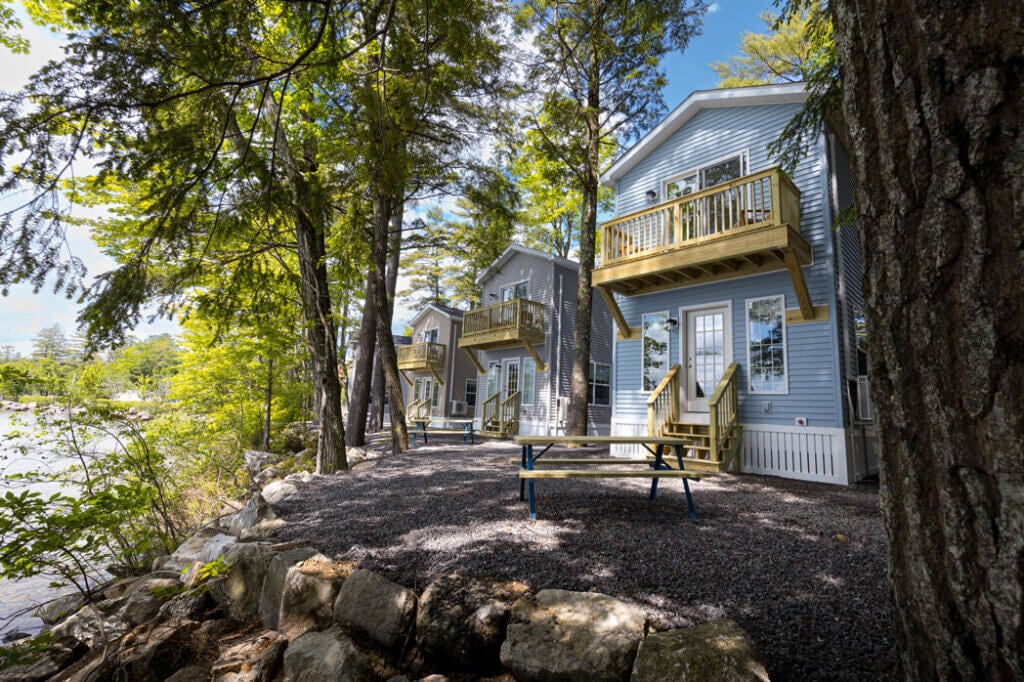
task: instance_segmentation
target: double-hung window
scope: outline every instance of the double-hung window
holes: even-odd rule
[[[605,406],[610,405],[610,399],[611,367],[607,364],[598,363],[591,361],[589,367],[589,372],[588,383],[590,404],[597,406]]]

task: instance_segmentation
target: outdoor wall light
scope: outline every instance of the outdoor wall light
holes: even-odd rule
[[[488,294],[490,298],[497,299],[497,295],[493,292],[491,292]]]
[[[647,201],[650,203],[654,203],[658,200],[658,195],[657,191],[652,189],[647,191],[646,194]]]
[[[678,320],[674,318],[670,318],[666,320],[666,327],[669,329],[675,329],[678,325]]]

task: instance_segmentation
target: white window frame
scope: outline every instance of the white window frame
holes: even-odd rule
[[[741,177],[747,175],[751,174],[749,147],[718,158],[683,172],[672,175],[662,180],[660,189],[661,195],[659,201],[666,201],[670,200],[667,194],[667,186],[689,176],[697,175],[698,179],[698,191],[702,191],[707,188],[700,187],[701,181],[700,172],[707,168],[731,159],[737,156],[741,157]]]
[[[536,362],[530,357],[525,357],[521,359],[519,367],[519,381],[520,385],[519,390],[521,397],[520,404],[524,406],[533,406],[536,392],[537,372]],[[524,391],[525,383],[525,378],[527,374],[527,363],[529,363],[531,377],[531,389],[530,394],[528,397]]]
[[[466,379],[464,395],[464,402],[466,402],[468,407],[476,407],[478,394],[478,388],[477,379],[474,379]],[[470,385],[473,389],[472,393],[474,396],[474,400],[471,406],[468,399]]]
[[[788,331],[786,321],[786,306],[784,293],[775,295],[759,297],[746,299],[745,304],[744,327],[747,361],[747,393],[753,395],[789,395]],[[782,339],[783,359],[783,385],[781,389],[772,391],[755,390],[752,379],[751,344],[750,331],[750,319],[749,319],[751,304],[762,300],[781,300]]]
[[[429,332],[434,332],[437,339],[439,339],[439,327],[434,327],[424,329],[420,334],[420,342],[427,343],[426,337]],[[438,343],[438,341],[434,341],[433,343]]]
[[[688,328],[686,322],[688,312],[718,308],[727,308],[727,314],[724,324],[724,330],[730,343],[725,344],[726,356],[726,367],[734,361],[734,352],[736,341],[733,331],[733,312],[732,299],[684,306],[679,307],[678,329],[679,333],[679,347],[678,360],[682,374],[680,381],[681,399],[685,401],[688,397],[688,374],[687,360]]]
[[[530,289],[530,279],[525,279],[501,287],[499,291],[499,298],[500,302],[505,302],[516,298],[529,299]],[[524,296],[520,297],[514,297],[515,289],[520,285],[525,285],[526,292]],[[513,298],[507,299],[504,298],[504,292],[510,288]]]
[[[610,363],[601,363],[590,360],[590,374],[588,378],[588,387],[590,404],[596,406],[605,407],[611,405],[612,391],[612,367]],[[608,386],[609,390],[608,399],[608,403],[596,403],[596,386],[598,385],[596,381],[596,366],[603,366],[608,368],[608,384],[600,384]]]
[[[641,314],[640,337],[641,344],[640,353],[640,391],[643,393],[652,393],[653,389],[648,390],[644,386],[645,367],[644,340],[644,318],[649,315],[664,315],[666,319],[671,319],[671,314],[669,310],[662,311],[652,311]],[[668,335],[668,361],[671,362],[671,330],[666,328]],[[666,374],[671,369],[671,365],[665,369]]]

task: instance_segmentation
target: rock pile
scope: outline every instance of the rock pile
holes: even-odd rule
[[[764,665],[750,640],[734,622],[723,621],[685,630],[652,633],[643,608],[600,594],[547,589],[532,594],[522,583],[499,583],[458,575],[441,576],[419,594],[376,573],[337,562],[311,548],[276,542],[272,533],[279,522],[267,497],[280,500],[297,493],[303,484],[298,476],[285,484],[270,482],[240,510],[221,517],[185,541],[174,553],[155,562],[153,574],[113,585],[100,602],[84,606],[51,628],[55,648],[42,661],[0,672],[0,682],[54,679],[69,682],[175,680],[211,680],[215,682],[369,682],[373,680],[448,680],[439,670],[465,680],[486,678],[601,682],[672,680],[768,680]]]

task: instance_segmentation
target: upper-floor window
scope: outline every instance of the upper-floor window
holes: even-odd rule
[[[421,341],[425,343],[437,343],[439,336],[439,332],[438,328],[434,328],[425,330],[421,334]]]
[[[528,299],[528,281],[523,281],[503,287],[501,288],[501,301],[503,302],[519,298],[524,299]]]
[[[588,385],[590,392],[590,404],[597,406],[605,406],[610,405],[611,385],[611,369],[610,365],[591,361],[589,367]]]
[[[742,152],[731,156],[666,179],[663,184],[663,195],[665,200],[677,198],[733,180],[749,173],[747,152]]]

